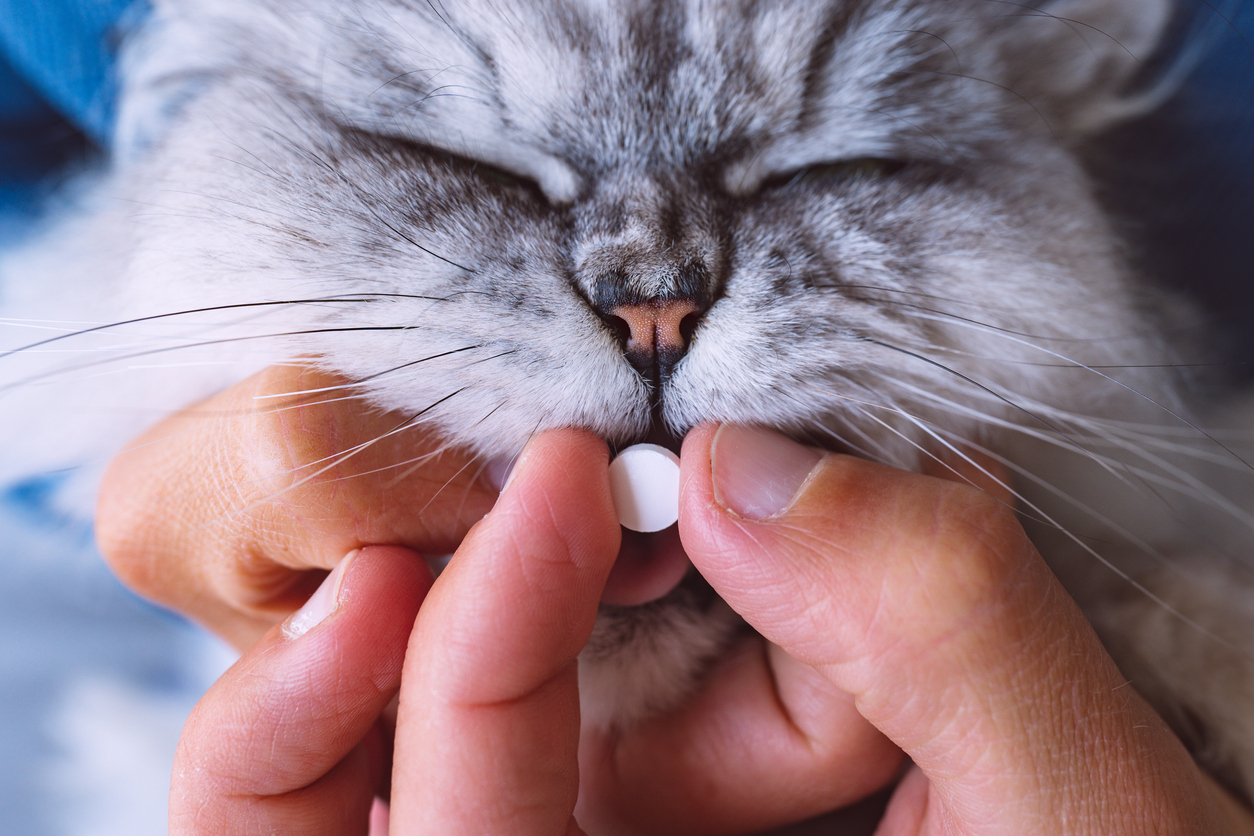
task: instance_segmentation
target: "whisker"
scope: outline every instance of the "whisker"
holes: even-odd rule
[[[301,487],[387,438],[414,427],[421,417],[466,390],[465,386],[439,399],[411,415],[391,429],[367,441],[363,442],[314,462],[306,463],[293,468],[289,473],[297,473],[310,467],[318,467],[314,471],[298,479],[286,487],[234,511],[229,516],[234,518],[266,502],[272,501],[292,490]]]
[[[321,388],[282,393],[267,394],[254,396],[254,400],[261,400],[291,397],[304,394],[311,394],[356,388],[365,383],[426,362],[481,348],[483,344],[476,344],[446,351],[401,364],[350,382]]]
[[[854,432],[862,439],[862,444],[855,443],[824,423],[818,423],[812,428],[833,439],[845,448],[868,460],[875,461],[888,461],[891,456],[880,440],[876,439],[855,423],[847,423],[844,428],[847,432]],[[856,406],[884,407],[879,401],[861,400],[845,393],[837,393],[826,388],[817,393],[824,398],[835,397],[840,400]],[[796,394],[782,390],[779,394],[784,395],[804,409],[810,407]],[[868,390],[868,396],[879,394]],[[878,448],[878,453],[873,452],[869,447]]]
[[[1067,435],[1064,431],[1007,397],[997,392],[990,387],[977,381],[972,378],[933,359],[897,346],[892,345],[870,337],[861,337],[859,341],[871,343],[916,359],[940,369],[964,381],[993,396],[1012,408],[1023,413],[1044,426],[1062,435]]]
[[[330,303],[367,303],[386,298],[409,299],[442,302],[451,300],[454,296],[466,294],[482,294],[482,291],[458,291],[443,297],[412,294],[373,292],[302,299],[279,300],[211,306],[170,312],[110,322],[72,331],[12,349],[0,351],[0,359],[20,352],[29,351],[56,342],[95,333],[128,326],[178,317],[231,310]],[[0,322],[12,324],[37,321],[26,320],[0,319]],[[55,320],[37,320],[50,326],[55,324]]]
[[[1123,581],[1177,619],[1228,649],[1245,654],[1242,650],[1211,631],[1173,606],[1099,552],[1083,539],[1051,516],[1038,505],[1030,501],[1020,491],[1012,491],[1017,500],[1035,513],[1049,525],[1107,568]],[[922,422],[916,422],[919,429],[938,441],[973,465],[978,467],[974,461],[951,443],[941,438]],[[914,417],[906,414],[907,419],[910,420]],[[979,468],[988,475],[986,470]]]
[[[1005,488],[1012,497],[1026,504],[1026,500],[1013,486],[998,478],[959,448],[941,438],[935,436],[922,420],[903,409],[893,408],[891,412],[901,416],[968,463],[999,485]],[[966,483],[974,485],[969,479],[961,474],[955,467],[927,448],[890,424],[864,410],[860,410],[864,417],[875,422],[904,441],[920,453],[946,469]],[[1026,513],[1012,505],[999,500],[1000,503],[1016,513],[1047,525],[1051,525],[1050,521]]]
[[[34,383],[112,363],[116,363],[176,351],[261,340],[332,333],[410,331],[420,327],[415,325],[403,326],[351,326],[327,328],[318,328],[208,340],[136,352],[118,357],[99,360],[40,373],[0,386],[0,394]]]
[[[1178,411],[1148,395],[1108,374],[1067,357],[1057,352],[1030,342],[1016,335],[1000,329],[960,317],[945,317],[937,321],[956,322],[961,326],[975,328],[986,333],[991,333],[1031,349],[1037,350],[1062,361],[1088,371],[1138,397],[1209,440],[1247,468],[1254,470],[1254,465],[1185,416]],[[921,355],[868,338],[862,339],[895,350],[934,364],[955,374],[961,374]],[[991,391],[968,377],[968,382]],[[921,318],[930,318],[921,313]]]
[[[1087,503],[1083,502],[1026,468],[982,445],[971,442],[958,434],[932,424],[933,430],[990,458],[1005,467],[1017,476],[1038,486],[1077,509],[1153,559],[1161,567],[1183,578],[1189,577],[1180,563],[1170,559],[1157,548]]]
[[[1175,504],[1155,489],[1154,484],[1196,500],[1206,500],[1222,508],[1243,525],[1254,528],[1254,519],[1246,512],[1182,471],[1172,478],[1166,462],[1154,460],[1168,475],[1153,472],[1124,461],[1114,460],[1089,448],[1047,433],[984,414],[921,389],[917,394],[926,397],[954,412],[983,420],[986,424],[1002,428],[1083,456],[1097,465],[1136,495],[1154,500],[1170,512],[1171,517],[1182,526],[1188,526],[1188,518]],[[1128,442],[1106,442],[1146,458],[1146,454]],[[1032,476],[1032,480],[1054,491],[1052,487]],[[1134,540],[1133,535],[1120,529],[1127,539]],[[1084,420],[1077,416],[1072,416],[1078,421]],[[1058,494],[1070,501],[1070,497]]]

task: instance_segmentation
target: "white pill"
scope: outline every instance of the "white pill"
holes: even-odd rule
[[[622,450],[609,466],[610,482],[613,502],[621,525],[637,532],[654,532],[662,530],[675,523],[678,518],[680,459],[672,452],[655,444],[637,444]]]

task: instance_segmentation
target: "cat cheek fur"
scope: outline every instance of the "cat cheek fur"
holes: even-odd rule
[[[1190,349],[1167,340],[1191,314],[1133,275],[1074,151],[1098,133],[1156,104],[1164,89],[1131,86],[1175,11],[1170,0],[1055,0],[1023,15],[994,12],[981,0],[882,0],[535,4],[470,0],[445,7],[411,0],[367,0],[351,4],[281,0],[164,0],[129,52],[115,166],[47,237],[4,259],[4,348],[34,345],[36,320],[66,323],[55,352],[31,349],[2,356],[3,416],[23,443],[2,476],[101,462],[142,425],[271,363],[305,357],[359,382],[360,393],[490,458],[515,454],[535,430],[578,424],[620,445],[712,420],[768,424],[815,443],[910,468],[950,446],[975,445],[1009,461],[1034,535],[1136,683],[1232,783],[1254,786],[1254,729],[1242,719],[1253,695],[1243,575],[1208,545],[1187,540],[1193,514],[1213,513],[1227,451],[1194,429],[1173,364]],[[588,721],[615,724],[676,704],[741,626],[722,602],[694,581],[654,606],[606,609],[580,670]],[[626,359],[611,307],[687,298],[702,314],[686,324],[687,354],[664,373],[640,374]],[[1238,508],[1210,522],[1215,544],[1247,544]],[[31,429],[28,415],[63,415],[74,431],[53,420]],[[56,275],[56,297],[27,292]],[[1170,582],[1183,564],[1193,585]],[[1242,671],[1216,685],[1215,669]]]

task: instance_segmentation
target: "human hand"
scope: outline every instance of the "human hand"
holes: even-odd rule
[[[1169,833],[1254,833],[1250,815],[1203,775],[1172,733],[1120,675],[1080,613],[1047,568],[1019,526],[994,475],[971,461],[956,461],[949,480],[911,474],[852,458],[808,450],[774,433],[704,426],[691,433],[684,444],[681,536],[691,559],[721,595],[773,644],[763,652],[781,709],[816,750],[825,746],[826,734],[813,732],[830,710],[823,704],[848,694],[860,714],[906,752],[915,763],[895,792],[878,834]],[[618,755],[615,810],[621,815],[670,778],[664,766]],[[815,771],[803,752],[789,763],[779,759],[721,792],[731,804],[755,810],[754,787],[774,773],[801,782]]]
[[[576,656],[590,634],[599,598],[618,548],[619,528],[609,499],[606,445],[585,433],[560,431],[540,436],[530,445],[493,512],[474,528],[419,608],[426,587],[421,564],[402,548],[365,548],[330,576],[323,590],[340,589],[339,608],[325,615],[332,592],[320,592],[281,630],[275,627],[210,690],[189,720],[179,747],[171,799],[171,831],[177,834],[289,831],[299,824],[312,833],[364,832],[370,796],[387,784],[387,741],[394,740],[391,787],[393,833],[574,833],[573,813],[580,784]],[[867,792],[875,780],[862,771],[824,782],[839,788],[824,799],[833,806]],[[680,786],[661,800],[666,805],[709,780],[701,759],[691,759]],[[864,752],[867,735],[882,741],[864,722],[832,734]],[[399,688],[401,697],[393,736],[379,715]],[[880,782],[891,776],[898,756],[883,744],[885,756]],[[398,664],[409,622],[413,625],[402,679]],[[584,744],[603,749],[610,740],[594,734]],[[291,639],[292,625],[307,631]],[[607,821],[589,832],[618,826]],[[722,743],[741,743],[733,734]]]
[[[684,538],[694,560],[759,629],[785,643],[802,661],[760,641],[749,642],[717,669],[702,692],[680,710],[616,735],[587,735],[582,743],[582,777],[575,779],[573,655],[583,642],[616,542],[578,534],[586,525],[617,531],[603,496],[604,446],[570,444],[524,460],[498,515],[477,529],[450,566],[440,604],[424,604],[410,649],[397,734],[393,790],[399,832],[567,832],[576,788],[582,780],[580,819],[593,832],[744,832],[800,818],[852,800],[891,779],[900,755],[862,716],[863,712],[912,752],[919,766],[897,791],[884,832],[921,833],[945,824],[955,832],[1058,832],[1063,820],[1077,823],[1069,832],[1241,833],[1242,812],[1205,780],[1161,722],[1124,684],[1005,510],[966,488],[830,455],[783,515],[758,524],[737,516],[714,498],[709,427],[690,435],[685,451]],[[731,485],[761,483],[742,467],[737,479],[734,446],[723,445],[719,474]],[[205,700],[238,717],[239,687],[227,679]],[[201,722],[184,739],[207,741],[209,753],[229,751],[213,723]],[[1024,658],[1003,648],[1031,651],[1034,641],[1052,651]],[[556,544],[569,561],[537,561]],[[582,576],[575,582],[549,574],[555,565]],[[261,728],[241,738],[271,740],[277,731]],[[269,753],[238,746],[235,761]],[[212,787],[187,794],[204,808]],[[312,723],[315,714],[288,710],[284,716]],[[279,737],[305,738],[298,723]],[[852,550],[858,562],[832,560]],[[325,771],[339,763],[323,752]],[[504,572],[492,555],[507,554]],[[773,449],[768,461],[789,459]]]
[[[426,430],[406,423],[407,416],[381,412],[350,396],[341,379],[307,368],[278,365],[168,419],[144,433],[112,462],[101,487],[96,518],[96,539],[111,568],[135,591],[193,618],[243,650],[302,603],[346,553],[367,545],[400,544],[425,555],[450,554],[472,524],[490,509],[497,493],[482,467]]]
[[[171,800],[171,834],[291,833],[332,834],[365,833],[373,794],[387,791],[390,733],[378,719],[399,688],[390,822],[393,833],[558,834],[576,831],[572,815],[578,786],[579,717],[575,658],[590,635],[598,601],[618,549],[619,531],[609,496],[606,445],[587,433],[559,431],[535,439],[516,467],[514,479],[491,514],[472,530],[428,595],[430,575],[415,553],[396,547],[367,547],[340,564],[305,606],[281,627],[275,627],[213,686],[187,722],[176,759]]]
[[[877,836],[923,836],[927,834],[1120,833],[1225,834],[1254,833],[1250,815],[1201,772],[1172,733],[1120,675],[1082,616],[1032,547],[1009,506],[1010,495],[992,463],[957,457],[930,477],[802,447],[772,432],[702,425],[687,436],[682,454],[681,536],[690,558],[716,590],[769,641],[752,640],[712,673],[701,692],[680,710],[585,747],[582,818],[592,832],[705,833],[750,832],[823,812],[847,800],[858,776],[874,788],[890,782],[894,765],[886,739],[859,733],[860,724],[880,731],[914,761],[895,791]]]

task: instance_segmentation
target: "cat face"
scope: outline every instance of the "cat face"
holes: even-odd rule
[[[172,212],[145,225],[134,272],[138,286],[168,284],[171,261],[208,304],[259,298],[361,297],[361,303],[311,306],[297,316],[336,330],[290,338],[292,347],[357,380],[376,402],[436,422],[455,439],[489,454],[513,453],[538,429],[580,424],[619,444],[662,433],[673,438],[703,419],[761,423],[878,459],[912,466],[930,434],[969,439],[1021,414],[1007,400],[1075,407],[1088,396],[1059,358],[1094,366],[1129,352],[1128,342],[1092,340],[1137,331],[1118,257],[1068,146],[1111,110],[1136,65],[1124,48],[1146,52],[1160,32],[1168,6],[1074,0],[1058,13],[1085,14],[1106,30],[1077,33],[1072,23],[987,2],[692,3],[560,4],[369,2],[350,6],[217,2],[182,20],[217,49],[202,56],[215,84],[176,120],[144,182]],[[666,356],[629,357],[630,318],[614,311],[681,303]]]
[[[620,445],[648,438],[674,445],[688,428],[704,420],[765,424],[828,447],[907,467],[953,444],[992,444],[1006,431],[1037,432],[1159,384],[1131,370],[1117,386],[1095,366],[1149,364],[1164,351],[1152,338],[1151,307],[1128,276],[1072,148],[1131,109],[1122,94],[1167,24],[1169,1],[1057,0],[1040,12],[989,0],[841,0],[837,2],[429,3],[416,0],[364,0],[355,4],[170,0],[133,72],[123,134],[156,138],[122,179],[145,212],[130,212],[125,291],[127,318],[198,309],[196,341],[246,340],[254,364],[300,355],[348,377],[377,405],[396,410],[487,456],[511,456],[539,429],[581,425]],[[734,627],[734,619],[703,591],[683,586],[661,604],[602,619],[580,676],[610,669],[597,696],[612,720],[672,700]]]

